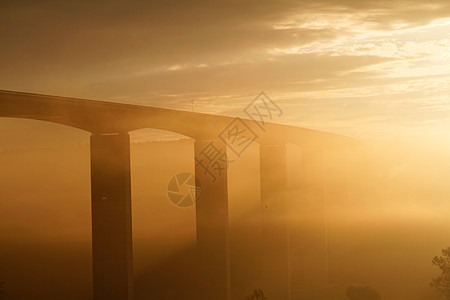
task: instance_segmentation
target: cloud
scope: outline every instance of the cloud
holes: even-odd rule
[[[207,112],[235,115],[247,101],[263,90],[280,99],[297,114],[313,112],[323,108],[316,100],[325,99],[332,109],[344,101],[379,101],[372,107],[380,117],[385,111],[382,106],[391,101],[402,104],[409,96],[422,97],[422,102],[436,102],[442,95],[449,71],[445,66],[448,59],[450,3],[440,0],[425,2],[414,0],[373,1],[328,0],[310,1],[267,0],[263,1],[116,1],[78,1],[74,2],[48,0],[37,3],[32,1],[5,1],[0,12],[0,32],[2,39],[0,62],[3,70],[0,74],[1,88],[141,104],[181,109],[191,109],[191,100],[196,100],[198,109]],[[322,124],[302,122],[297,124],[307,126],[317,126],[333,131],[333,124],[326,121],[337,117],[350,123],[355,114],[350,105],[344,109],[328,110]],[[308,110],[304,112],[294,108],[300,100],[308,102]]]
[[[144,1],[124,2],[120,1],[102,2],[79,1],[68,4],[57,1],[46,1],[38,3],[18,1],[3,7],[1,14],[3,45],[3,59],[7,62],[11,58],[22,67],[17,58],[22,57],[21,62],[47,66],[49,70],[75,66],[75,71],[88,67],[90,72],[126,71],[140,67],[150,69],[162,64],[172,65],[176,64],[222,62],[238,56],[252,56],[268,48],[283,48],[338,37],[343,26],[377,23],[380,27],[399,19],[403,22],[422,23],[445,12],[443,4],[435,3],[440,9],[423,10],[424,4],[406,5],[404,1],[362,1],[357,5],[352,1],[261,1],[230,1],[226,3],[214,1],[166,1],[162,2]],[[303,28],[276,30],[276,25],[288,21],[291,15]],[[422,13],[417,18],[410,10],[414,7]],[[310,25],[315,21],[326,25],[318,28]],[[338,19],[341,26],[335,26]]]

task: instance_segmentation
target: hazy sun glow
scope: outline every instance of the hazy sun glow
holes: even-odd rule
[[[429,283],[437,271],[430,260],[449,244],[450,184],[450,1],[446,0],[357,0],[121,1],[100,1],[14,0],[0,3],[0,89],[148,106],[234,117],[249,118],[244,109],[263,91],[276,103],[276,116],[266,121],[328,132],[286,128],[255,133],[257,143],[249,143],[244,153],[231,152],[219,138],[228,128],[218,130],[216,139],[211,130],[233,119],[182,113],[163,113],[159,110],[121,109],[109,104],[90,114],[73,105],[86,102],[71,102],[58,108],[57,100],[44,104],[18,94],[2,92],[0,108],[13,111],[2,116],[22,118],[21,105],[33,104],[27,114],[30,119],[0,118],[0,298],[5,287],[7,299],[92,299],[92,288],[109,276],[115,287],[130,290],[132,258],[134,254],[135,299],[202,299],[192,290],[200,283],[219,299],[245,299],[254,288],[268,289],[269,300],[298,299],[344,300],[350,284],[379,290],[383,300],[439,300]],[[198,158],[207,152],[198,147],[211,141],[223,144],[214,157],[230,159],[217,183],[205,182],[211,168],[202,170]],[[48,108],[52,112],[47,120],[75,121],[97,134],[33,119]],[[105,252],[94,259],[104,270],[92,273],[92,245]],[[205,199],[193,198],[193,191],[199,191],[194,174],[201,180]],[[125,131],[146,126],[175,130],[181,134],[152,128],[130,131],[131,145]],[[112,285],[104,284],[103,292],[111,294]],[[357,138],[337,137],[330,132]],[[109,270],[124,267],[114,275]]]

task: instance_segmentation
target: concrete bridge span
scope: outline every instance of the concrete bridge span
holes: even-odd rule
[[[212,141],[220,153],[226,154],[228,148],[219,135],[234,119],[230,117],[142,106],[0,90],[0,117],[33,119],[61,124],[90,132],[91,166],[92,234],[94,300],[133,300],[133,272],[131,210],[130,147],[129,132],[145,128],[161,129],[185,135],[195,140],[194,149],[196,165],[195,170],[196,176],[202,183],[202,200],[196,206],[197,246],[199,273],[199,299],[229,300],[232,296],[231,290],[228,220],[228,184],[226,167],[213,181],[200,162],[205,149]],[[260,144],[260,167],[262,223],[262,233],[269,239],[267,245],[260,253],[261,282],[269,299],[291,299],[291,271],[289,265],[289,240],[287,224],[276,221],[287,211],[287,198],[283,196],[287,180],[286,143],[292,143],[301,147],[305,154],[304,172],[309,178],[320,177],[317,170],[322,168],[320,160],[307,160],[308,154],[326,151],[337,151],[356,146],[359,142],[344,136],[308,129],[269,123],[264,123],[264,132],[255,142]],[[322,253],[309,258],[315,267],[308,277],[311,285],[319,285],[327,282],[327,272]],[[302,187],[305,191],[305,197],[315,198],[320,193],[319,188],[306,179]],[[243,123],[251,129],[257,130],[258,124],[252,120],[243,119]],[[317,204],[316,211],[320,211],[322,206]],[[310,241],[317,244],[324,241]]]

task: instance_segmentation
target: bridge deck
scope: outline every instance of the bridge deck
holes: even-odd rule
[[[175,132],[195,139],[216,138],[235,118],[231,117],[168,109],[110,102],[29,93],[4,90],[0,90],[0,117],[35,119],[69,126],[94,133],[104,133],[127,132],[147,128],[153,128]],[[341,135],[321,131],[278,124],[257,122],[247,119],[241,120],[260,137],[254,142],[263,143],[293,143],[302,146],[335,146],[356,144],[357,140]],[[263,125],[264,131],[256,124]]]

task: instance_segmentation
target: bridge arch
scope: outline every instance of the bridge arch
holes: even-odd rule
[[[90,208],[89,151],[88,144],[90,134],[73,128],[44,122],[19,119],[0,118],[0,127],[13,133],[2,132],[1,142],[9,146],[7,151],[1,155],[2,199],[0,205],[2,227],[7,228],[15,242],[10,245],[20,245],[10,258],[11,262],[5,264],[2,273],[14,274],[8,284],[11,289],[11,294],[23,295],[23,282],[30,281],[29,292],[41,293],[42,287],[48,284],[50,278],[63,289],[79,298],[90,297],[91,274],[90,239]],[[57,265],[74,267],[63,277],[58,269],[51,267]],[[62,140],[66,134],[74,134],[83,144],[72,144],[70,139]],[[49,289],[49,297],[58,297],[58,289]],[[3,242],[5,253],[10,248]],[[47,134],[47,129],[54,130],[54,134]],[[67,240],[77,241],[68,245]],[[67,149],[61,153],[59,147]],[[36,126],[42,126],[33,131]]]
[[[200,201],[196,208],[197,239],[198,253],[202,260],[201,265],[203,298],[230,299],[230,270],[228,224],[228,194],[227,169],[223,170],[222,177],[210,178],[208,173],[197,160],[204,153],[204,149],[213,142],[222,153],[226,153],[226,146],[218,135],[232,122],[234,118],[165,109],[51,96],[4,91],[0,91],[0,117],[32,119],[61,124],[90,132],[92,223],[94,299],[129,300],[133,299],[132,241],[131,226],[130,132],[145,128],[151,128],[175,132],[195,139],[194,147],[195,173],[202,182],[202,196],[209,201]],[[275,287],[269,293],[269,298],[289,299],[288,275],[286,257],[287,246],[284,223],[277,227],[275,221],[278,214],[285,210],[286,199],[274,201],[274,195],[282,193],[286,183],[286,173],[287,165],[285,143],[290,142],[295,143],[314,152],[327,148],[333,150],[338,146],[354,142],[350,139],[337,135],[302,128],[266,123],[261,138],[256,140],[260,145],[260,159],[261,201],[274,208],[265,213],[265,230],[273,237],[282,238],[283,249],[277,249],[280,264],[266,250],[267,261],[273,262],[262,266],[269,276],[263,280]],[[261,127],[262,123],[256,124],[251,120],[243,120],[249,127]],[[276,274],[280,274],[276,283]]]

